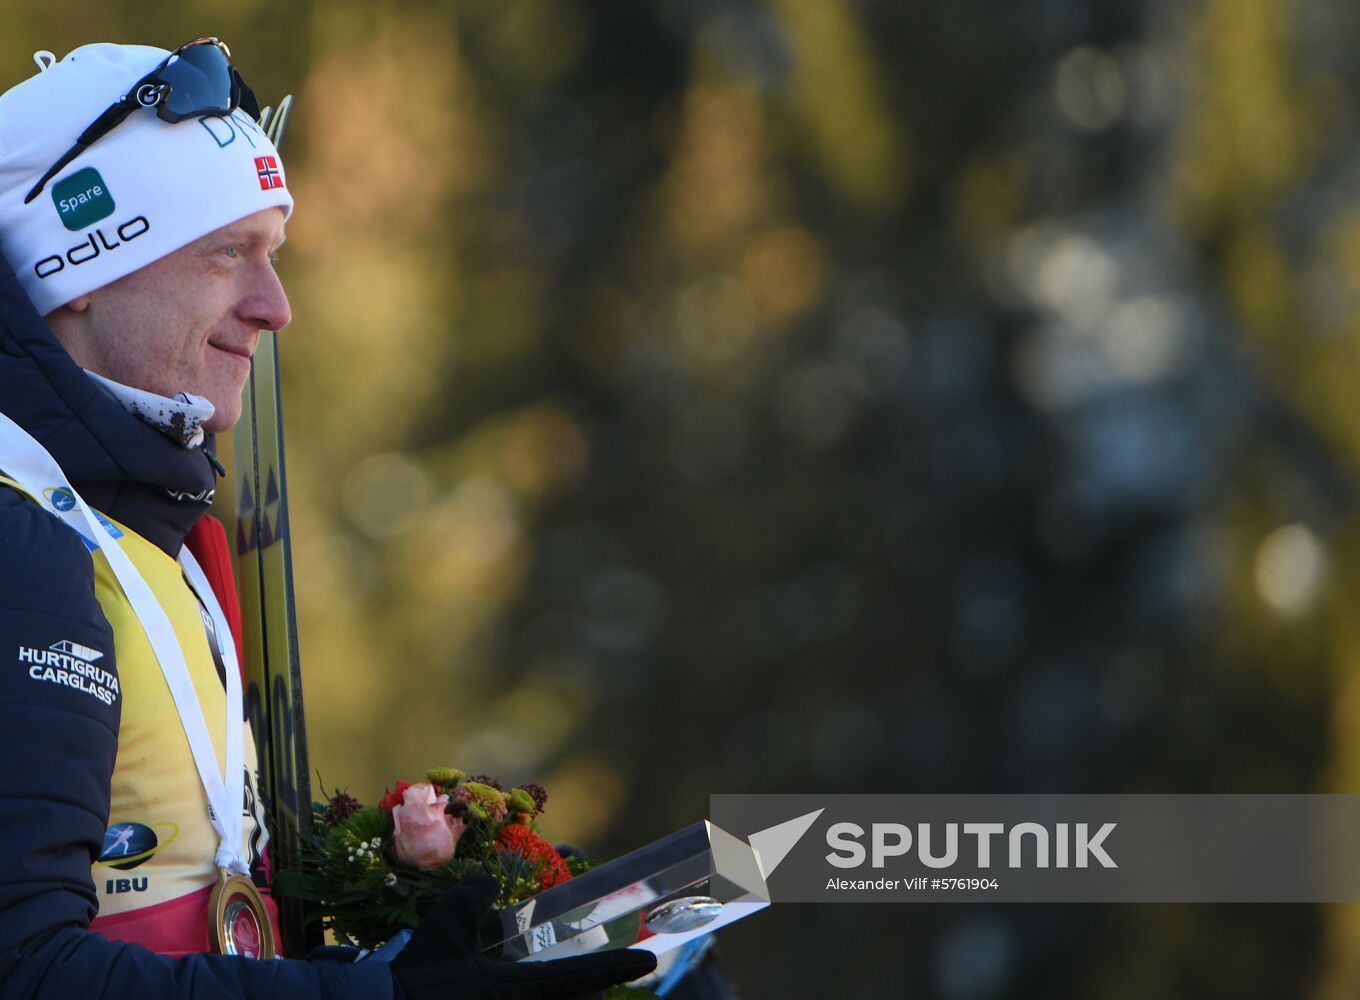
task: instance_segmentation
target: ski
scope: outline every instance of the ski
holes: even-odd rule
[[[270,866],[276,871],[297,863],[301,839],[310,828],[311,798],[294,601],[277,337],[274,331],[262,331],[243,396],[242,416],[233,430],[218,437],[219,457],[229,470],[229,478],[217,492],[212,511],[224,524],[233,548],[235,572],[241,607],[246,680],[246,711],[252,727],[260,771],[260,790],[270,819]],[[284,899],[279,902],[284,955],[300,957],[321,941],[304,927],[300,901]],[[273,109],[263,110],[260,125],[277,149],[281,144],[293,101],[289,94]]]

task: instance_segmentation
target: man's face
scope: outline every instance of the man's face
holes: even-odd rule
[[[213,433],[229,429],[240,418],[242,392],[261,330],[284,328],[291,319],[290,307],[271,258],[284,239],[284,211],[270,207],[219,229],[126,276],[75,301],[49,315],[54,331],[79,365],[118,382],[169,397],[183,391],[207,397],[217,410],[204,427]]]

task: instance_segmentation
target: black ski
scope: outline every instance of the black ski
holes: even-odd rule
[[[251,374],[244,391],[242,417],[233,430],[218,437],[219,454],[231,475],[218,491],[212,512],[224,522],[233,545],[236,577],[241,606],[246,678],[245,706],[252,726],[260,769],[261,791],[270,819],[270,857],[275,871],[296,864],[302,836],[310,829],[311,797],[295,614],[276,333],[264,330],[253,360]],[[304,927],[300,901],[280,899],[280,918],[285,956],[300,957],[321,941]],[[282,99],[276,112],[266,108],[259,123],[276,147],[280,146],[292,103],[291,95]]]

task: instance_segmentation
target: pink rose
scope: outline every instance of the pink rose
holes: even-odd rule
[[[428,783],[418,783],[404,789],[404,801],[393,808],[392,812],[395,828],[393,840],[393,852],[401,862],[414,867],[433,868],[451,859],[454,855],[458,840],[466,827],[464,820],[446,814],[444,810],[448,802],[448,795],[435,796],[433,787]]]

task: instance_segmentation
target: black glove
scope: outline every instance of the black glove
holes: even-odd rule
[[[500,890],[496,879],[488,876],[468,880],[449,891],[414,931],[411,939],[390,964],[405,1000],[562,1000],[589,996],[617,984],[628,982],[655,970],[656,956],[641,950],[616,950],[549,961],[520,963],[485,958],[482,951],[480,928]]]

